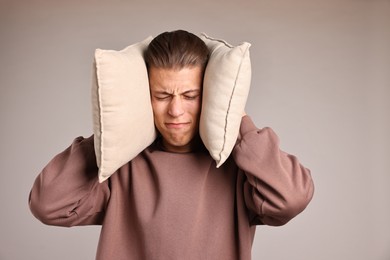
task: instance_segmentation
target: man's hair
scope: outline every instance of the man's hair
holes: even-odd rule
[[[183,30],[178,30],[170,32],[164,32],[153,39],[150,43],[144,55],[146,64],[148,68],[152,67],[168,69],[181,69],[187,67],[192,67],[199,66],[203,69],[205,69],[209,56],[209,51],[203,40],[193,34]]]

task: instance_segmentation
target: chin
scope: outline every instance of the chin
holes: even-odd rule
[[[177,148],[188,146],[190,143],[190,141],[167,141],[168,144],[175,147],[179,147]]]
[[[180,139],[164,138],[163,136],[164,141],[163,142],[168,146],[175,150],[179,151],[180,150],[186,150],[190,149],[191,145],[192,138],[184,138]]]

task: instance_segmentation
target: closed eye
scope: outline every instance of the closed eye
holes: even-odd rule
[[[161,101],[168,100],[171,98],[171,95],[161,95],[157,96],[153,96],[156,97],[154,98]]]
[[[200,97],[200,91],[196,90],[190,90],[180,94],[181,98],[187,100],[194,100]],[[164,91],[165,92],[158,92],[154,93],[153,98],[158,101],[167,101],[171,100],[174,96],[177,96],[174,94],[168,93]]]
[[[184,95],[184,98],[188,100],[193,100],[199,97],[199,95]]]
[[[198,90],[191,90],[187,91],[181,94],[183,95],[184,99],[189,100],[193,100],[197,99],[200,95],[200,91]]]

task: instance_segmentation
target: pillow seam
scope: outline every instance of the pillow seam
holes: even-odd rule
[[[101,86],[100,68],[100,62],[101,54],[99,51],[99,55],[95,55],[96,68],[97,88],[97,97],[99,113],[99,117],[100,141],[99,151],[100,155],[100,165],[98,165],[100,173],[101,172],[103,172],[102,167],[103,163],[102,160],[104,157],[104,148],[103,150],[104,144],[103,139],[104,135],[103,126],[103,112],[101,96]]]
[[[208,40],[212,41],[216,41],[223,44],[227,47],[231,49],[235,48],[234,47],[234,46],[230,44],[226,41],[222,39],[214,38],[209,36],[204,33],[201,35],[203,36]]]
[[[222,158],[222,154],[225,149],[227,132],[228,126],[227,128],[228,122],[228,116],[230,112],[231,104],[236,88],[237,84],[238,76],[241,70],[242,64],[245,56],[249,48],[249,46],[247,46],[247,47],[243,53],[242,55],[240,64],[237,71],[236,76],[234,83],[234,85],[231,96],[230,97],[227,111],[225,119],[224,135],[224,139],[222,148],[219,154],[219,162],[221,162]]]

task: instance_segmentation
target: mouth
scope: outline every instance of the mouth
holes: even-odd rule
[[[189,125],[191,123],[185,122],[183,123],[165,123],[166,127],[169,129],[180,129],[185,127]]]

